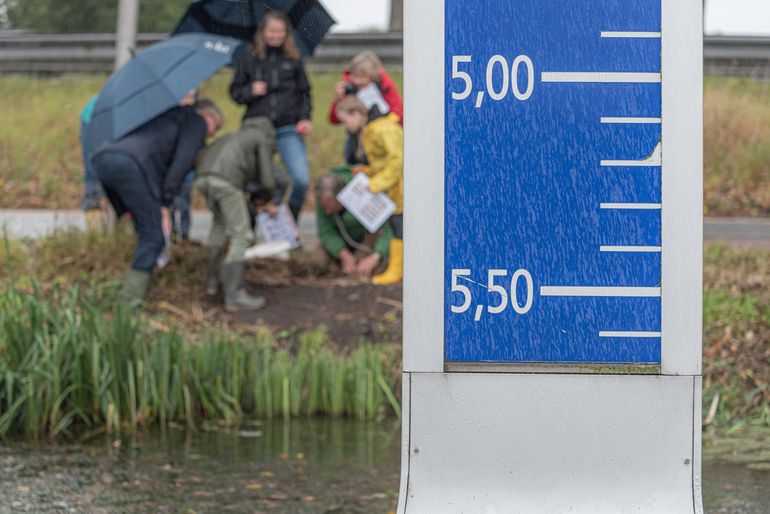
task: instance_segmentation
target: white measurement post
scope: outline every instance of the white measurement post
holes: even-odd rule
[[[399,514],[436,513],[702,513],[700,468],[702,284],[702,4],[699,0],[421,0],[405,4],[405,229],[403,447]]]

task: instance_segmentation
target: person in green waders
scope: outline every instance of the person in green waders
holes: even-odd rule
[[[198,163],[195,186],[205,198],[214,218],[208,240],[208,274],[205,292],[209,295],[216,295],[221,285],[224,295],[224,306],[227,311],[255,310],[266,306],[264,297],[250,295],[245,288],[244,278],[246,263],[245,252],[254,241],[250,212],[245,193],[248,184],[257,181],[268,197],[273,197],[276,188],[273,157],[275,150],[275,128],[268,117],[253,117],[245,119],[241,130],[226,135],[209,146]],[[273,216],[278,212],[275,199],[261,207]],[[229,245],[226,254],[222,260],[222,249],[229,236]]]

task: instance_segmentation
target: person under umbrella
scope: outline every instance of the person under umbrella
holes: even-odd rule
[[[129,211],[137,236],[137,244],[130,269],[124,275],[122,291],[125,300],[131,305],[137,305],[146,298],[153,270],[165,244],[165,234],[170,233],[171,218],[169,209],[187,174],[194,164],[199,151],[205,144],[206,138],[214,136],[225,120],[218,107],[209,100],[201,99],[192,106],[179,106],[166,111],[122,138],[106,143],[94,155],[92,164],[118,217]]]
[[[237,103],[246,106],[244,121],[258,117],[268,117],[276,128],[277,144],[280,155],[292,179],[292,190],[288,203],[293,215],[297,220],[304,203],[310,179],[308,159],[304,138],[312,132],[311,113],[311,88],[299,50],[296,44],[288,15],[278,11],[270,11],[263,15],[261,23],[254,36],[254,43],[250,51],[243,52],[235,66],[235,75],[229,90],[231,98]]]
[[[88,128],[86,147],[90,155],[94,155],[106,142],[118,140],[170,109],[195,99],[193,92],[206,80],[222,68],[232,64],[234,56],[243,45],[241,41],[222,36],[202,33],[178,35],[144,49],[110,76],[99,93]]]

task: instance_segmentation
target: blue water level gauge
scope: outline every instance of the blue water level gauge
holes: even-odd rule
[[[445,354],[447,362],[496,363],[660,363],[661,333],[661,0],[446,0],[445,311]]]

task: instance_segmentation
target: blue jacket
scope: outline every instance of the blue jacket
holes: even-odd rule
[[[205,121],[192,107],[176,107],[160,115],[119,140],[107,143],[96,152],[94,156],[106,153],[121,153],[133,159],[141,170],[150,191],[154,198],[164,206],[170,206],[178,192],[187,174],[194,166],[198,152],[205,144],[207,129]]]

